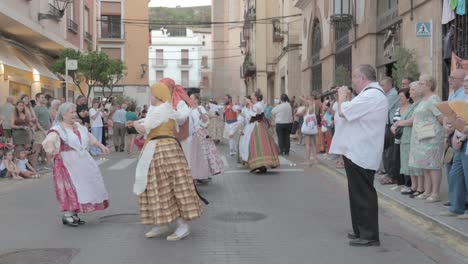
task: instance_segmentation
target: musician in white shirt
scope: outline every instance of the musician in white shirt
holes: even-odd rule
[[[348,183],[353,233],[348,234],[351,246],[380,246],[378,220],[378,200],[376,191],[373,184],[375,171],[379,168],[383,150],[385,127],[387,121],[388,105],[385,94],[376,79],[376,72],[372,66],[365,64],[356,67],[353,71],[352,80],[357,96],[350,101],[345,101],[350,92],[348,87],[339,87],[338,92],[338,111],[341,118],[340,127],[341,133],[346,133],[350,137],[337,137],[332,143],[330,153],[343,155]]]

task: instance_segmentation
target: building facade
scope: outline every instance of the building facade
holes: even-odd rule
[[[125,76],[113,89],[113,95],[120,95],[129,97],[135,100],[138,105],[149,104],[149,96],[148,80],[149,82],[148,50],[150,43],[149,25],[145,23],[132,23],[132,21],[147,21],[149,18],[149,13],[148,0],[97,0],[97,50],[106,53],[110,58],[122,60],[127,68]],[[106,91],[99,87],[96,87],[90,96],[95,97],[106,97]]]
[[[260,90],[267,102],[273,104],[274,99],[279,99],[280,95],[286,92],[289,96],[300,95],[301,90],[300,73],[301,30],[302,24],[300,18],[301,13],[299,9],[292,5],[290,1],[276,0],[277,1],[245,0],[243,35],[243,41],[242,45],[244,53],[244,61],[241,68],[242,75],[247,86],[247,92],[251,93],[257,90]]]
[[[302,10],[303,27],[301,63],[302,79],[302,85],[308,92],[314,90],[324,91],[335,85],[349,85],[352,66],[359,64],[370,64],[376,67],[379,79],[388,76],[394,77],[396,68],[397,58],[396,49],[401,48],[414,52],[418,72],[429,74],[435,77],[438,88],[437,92],[442,96],[445,92],[440,88],[446,86],[442,76],[443,71],[442,50],[443,27],[441,21],[443,0],[418,0],[410,1],[384,0],[342,1],[351,7],[348,16],[337,23],[337,13],[333,9],[334,2],[341,2],[337,0],[294,0],[293,4]],[[423,25],[425,32],[420,32]]]
[[[196,34],[190,29],[185,29],[185,33],[177,36],[172,36],[171,32],[161,27],[161,30],[153,30],[151,33],[151,40],[152,44],[149,48],[150,82],[151,85],[166,77],[173,79],[176,83],[182,85],[185,89],[200,88],[202,59],[201,53],[203,41],[202,35]]]
[[[93,35],[95,26],[94,12],[95,8],[95,0],[75,1],[68,6],[62,5],[65,1],[58,2],[49,0],[27,1],[5,0],[0,2],[0,104],[4,102],[7,96],[12,96],[18,99],[23,94],[33,97],[38,92],[48,93],[58,98],[64,97],[66,93],[62,87],[63,77],[55,75],[48,69],[63,48],[79,49],[83,51],[91,49],[95,46],[95,39]],[[68,85],[69,93],[69,100],[73,100],[78,93],[78,89],[72,85]]]
[[[238,96],[244,96],[247,92],[246,86],[243,79],[239,66],[243,64],[243,57],[241,48],[243,25],[242,21],[244,17],[244,10],[245,0],[212,0],[212,21],[223,21],[227,23],[215,23],[212,25],[213,51],[212,89],[212,98],[218,101],[222,99],[224,95],[229,94],[234,98]]]
[[[201,70],[200,82],[199,85],[201,97],[204,99],[208,99],[213,98],[214,93],[212,85],[213,56],[213,50],[211,28],[198,28],[193,30],[194,35],[202,39],[201,45],[200,54],[201,57],[199,63]]]

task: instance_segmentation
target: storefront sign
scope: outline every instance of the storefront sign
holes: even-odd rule
[[[416,25],[416,36],[419,37],[431,37],[432,35],[432,24],[429,22],[417,22]]]

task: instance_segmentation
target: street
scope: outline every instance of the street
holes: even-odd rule
[[[299,156],[295,153],[285,159],[281,157],[281,168],[264,175],[255,175],[238,166],[235,158],[228,156],[226,144],[221,144],[222,160],[228,165],[225,173],[214,177],[211,184],[199,186],[199,190],[211,203],[205,207],[203,217],[193,222],[191,226],[192,235],[180,242],[168,242],[164,238],[146,239],[143,234],[150,228],[140,225],[136,198],[132,193],[133,177],[137,159],[122,153],[112,153],[107,160],[98,160],[110,195],[110,208],[102,212],[85,215],[86,225],[76,228],[62,226],[50,173],[41,179],[18,182],[6,181],[0,182],[0,232],[1,264],[46,263],[66,264],[101,263],[263,263],[403,263],[464,263],[462,259],[434,238],[423,234],[418,229],[382,208],[380,209],[381,247],[359,248],[349,247],[346,235],[350,228],[350,222],[346,184],[344,178],[325,171],[321,166],[304,169]]]

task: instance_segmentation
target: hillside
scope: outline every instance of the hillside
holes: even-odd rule
[[[187,24],[203,22],[211,22],[211,6],[202,6],[198,7],[180,7],[176,8],[158,7],[154,7],[150,8],[150,21],[163,21],[167,22],[171,21],[182,22],[182,23],[186,22]],[[167,24],[151,23],[151,29],[158,29],[162,26],[167,27],[171,26]],[[205,26],[210,28],[210,25]],[[199,25],[195,27],[200,27]]]

